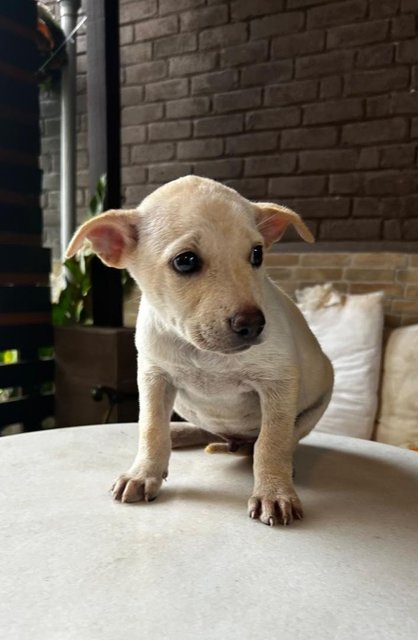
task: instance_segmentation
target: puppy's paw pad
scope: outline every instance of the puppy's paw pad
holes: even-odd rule
[[[294,520],[303,518],[303,511],[301,503],[297,495],[292,493],[288,495],[280,495],[264,497],[260,496],[253,496],[249,499],[248,506],[248,514],[253,519],[258,519],[263,523],[270,526],[274,526],[277,524],[287,525],[291,524]]]

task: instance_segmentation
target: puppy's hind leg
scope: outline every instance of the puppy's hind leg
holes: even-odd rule
[[[194,446],[205,446],[215,441],[220,443],[222,439],[215,435],[209,432],[199,428],[188,422],[170,422],[170,432],[173,449]]]

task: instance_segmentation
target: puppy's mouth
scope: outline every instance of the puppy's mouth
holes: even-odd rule
[[[256,338],[253,340],[236,344],[222,344],[221,342],[209,341],[201,337],[193,341],[196,347],[201,350],[216,353],[222,355],[234,355],[242,353],[249,350],[252,347],[261,344],[264,340],[261,338]]]

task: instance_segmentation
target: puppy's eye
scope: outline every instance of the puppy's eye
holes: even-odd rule
[[[175,271],[181,274],[191,274],[196,272],[200,270],[201,266],[201,261],[198,255],[190,251],[187,251],[176,256],[172,261],[172,265]]]
[[[250,255],[250,262],[252,266],[257,267],[261,266],[261,265],[263,261],[263,249],[262,245],[258,245],[254,247],[253,248]]]

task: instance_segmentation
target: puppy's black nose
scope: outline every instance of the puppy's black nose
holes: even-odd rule
[[[232,331],[244,340],[249,341],[253,340],[261,334],[265,325],[265,317],[261,310],[257,308],[250,308],[242,310],[229,319],[229,321]]]

